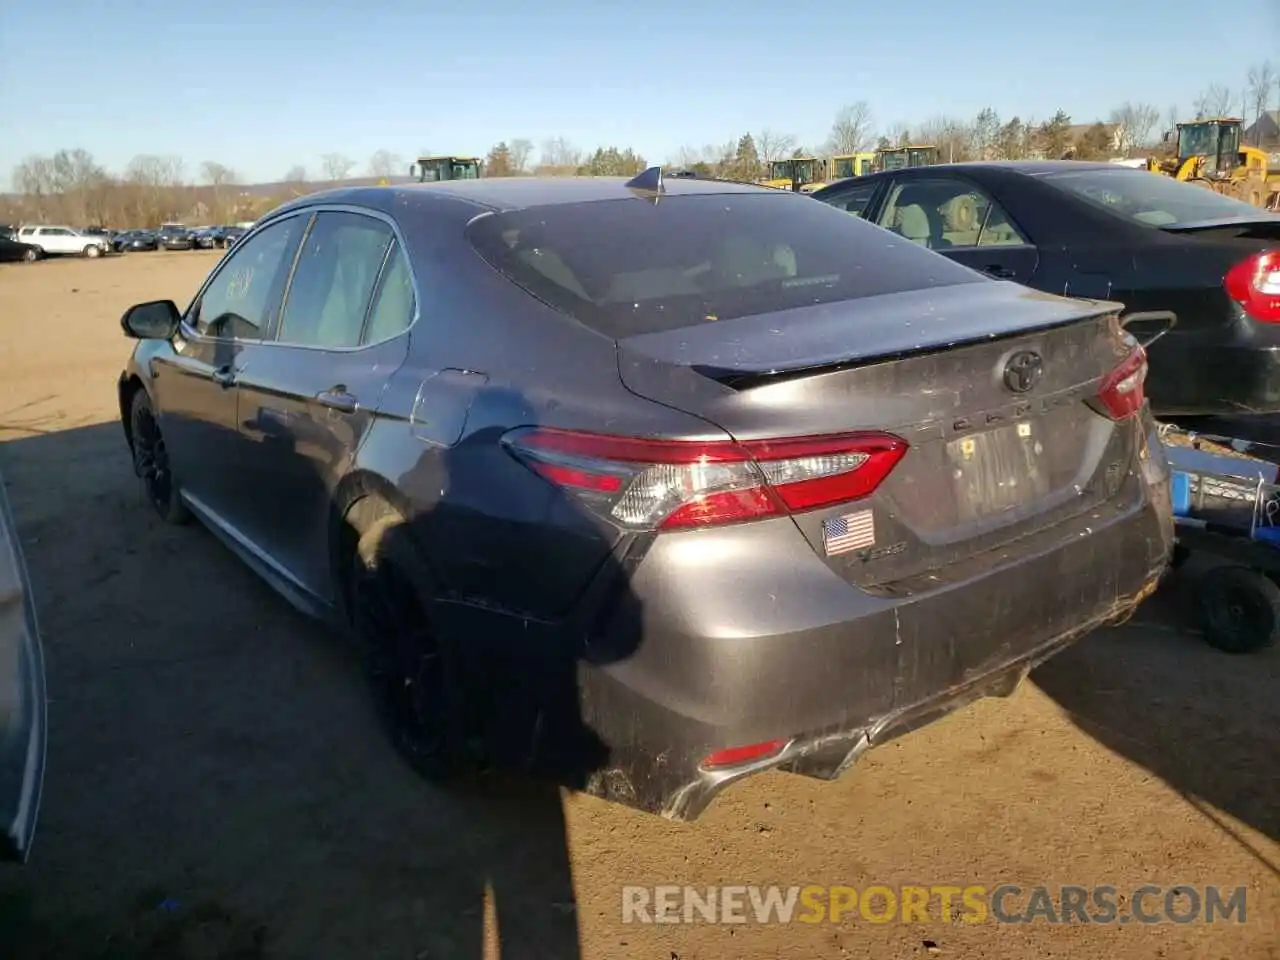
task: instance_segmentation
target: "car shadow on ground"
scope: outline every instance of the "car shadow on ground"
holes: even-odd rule
[[[144,500],[118,423],[43,432],[37,423],[0,425],[0,459],[33,583],[47,663],[50,729],[44,802],[30,863],[0,872],[0,957],[19,958],[259,958],[309,957],[554,958],[565,960],[581,955],[561,793],[558,783],[497,773],[449,791],[431,786],[410,772],[382,735],[350,643],[297,613],[199,525],[166,527]],[[501,947],[484,950],[486,911]]]
[[[1280,738],[1275,734],[1280,727],[1280,647],[1237,656],[1209,647],[1198,630],[1194,606],[1196,579],[1204,567],[1195,559],[1168,578],[1159,591],[1123,625],[1099,630],[1033,671],[1032,680],[1070,714],[1077,725],[1114,752],[1138,764],[1165,781],[1280,875],[1280,865],[1270,861],[1211,807],[1217,808],[1274,840],[1280,840]]]

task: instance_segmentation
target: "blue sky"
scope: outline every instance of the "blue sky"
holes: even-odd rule
[[[865,98],[882,128],[943,113],[969,117],[988,104],[1002,115],[1043,118],[1061,106],[1078,122],[1102,118],[1125,99],[1186,108],[1211,81],[1243,90],[1247,65],[1270,56],[1280,70],[1280,0],[1237,0],[1223,16],[1209,15],[1201,0],[1074,0],[1070,3],[932,0],[814,4],[654,0],[607,5],[558,0],[485,0],[476,4],[391,0],[364,4],[329,0],[216,0],[186,4],[172,0],[0,0],[0,184],[23,156],[81,146],[116,171],[139,153],[179,154],[193,176],[203,160],[218,160],[252,180],[278,179],[295,163],[318,172],[320,154],[338,150],[361,162],[384,147],[408,159],[420,150],[483,154],[498,139],[565,137],[580,147],[631,146],[654,162],[672,158],[682,145],[718,142],[768,126],[817,146],[840,104]]]

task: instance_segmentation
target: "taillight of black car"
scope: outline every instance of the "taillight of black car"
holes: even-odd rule
[[[526,428],[509,432],[502,441],[511,454],[545,479],[576,496],[585,505],[621,527],[639,531],[687,529],[735,523],[819,508],[862,498],[874,492],[907,452],[907,442],[895,436],[873,432],[746,442],[695,442],[626,437],[541,428]]]
[[[1280,323],[1280,248],[1256,253],[1233,267],[1224,275],[1224,288],[1233,301],[1240,306],[1247,316],[1264,323]]]

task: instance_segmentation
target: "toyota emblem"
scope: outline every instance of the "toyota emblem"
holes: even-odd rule
[[[1006,388],[1015,393],[1024,393],[1032,389],[1040,380],[1043,374],[1043,362],[1040,355],[1032,351],[1019,351],[1011,356],[1005,366],[1003,377]]]

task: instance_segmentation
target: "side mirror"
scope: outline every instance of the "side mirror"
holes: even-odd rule
[[[409,167],[409,174],[408,174],[411,179],[416,177],[416,164],[410,164]]]
[[[1162,134],[1162,142],[1166,143],[1170,142],[1171,138],[1171,131],[1166,130]]]
[[[159,300],[134,305],[127,310],[121,320],[121,326],[127,336],[141,340],[155,339],[166,340],[172,338],[177,331],[182,316],[173,300]]]

